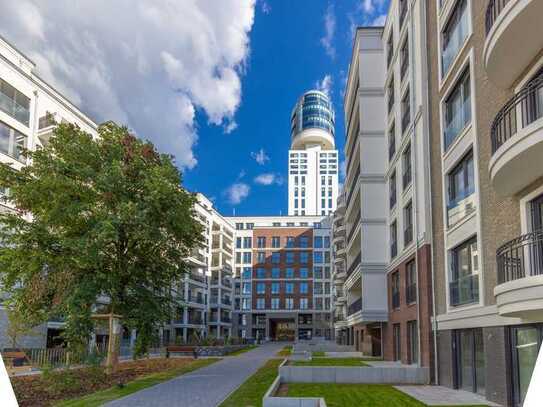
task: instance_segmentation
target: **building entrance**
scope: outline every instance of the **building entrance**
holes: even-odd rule
[[[294,341],[295,339],[296,327],[294,319],[269,319],[270,327],[270,336],[271,340],[278,341]]]

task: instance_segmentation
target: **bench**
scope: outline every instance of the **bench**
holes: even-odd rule
[[[26,362],[30,362],[29,358],[28,357],[25,352],[21,351],[6,351],[1,353],[6,365],[12,367],[18,367],[22,366]]]
[[[172,353],[180,354],[194,356],[196,355],[196,346],[171,345],[173,346],[167,346],[166,349],[166,357],[168,357]]]

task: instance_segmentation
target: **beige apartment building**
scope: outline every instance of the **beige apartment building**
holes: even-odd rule
[[[543,335],[543,100],[543,24],[543,2],[538,0],[429,0],[427,4],[427,28],[431,117],[430,145],[431,150],[434,287],[435,305],[434,327],[437,331],[438,383],[482,394],[489,400],[506,405],[522,405]]]

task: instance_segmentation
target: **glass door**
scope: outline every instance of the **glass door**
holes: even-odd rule
[[[456,358],[455,374],[456,378],[456,387],[467,391],[474,392],[485,395],[485,371],[483,335],[482,329],[466,329],[456,331],[454,338],[454,346]]]
[[[534,243],[531,254],[533,266],[530,275],[538,275],[543,274],[543,194],[542,194],[530,202],[531,222],[533,237],[533,241]]]
[[[514,398],[517,405],[522,405],[528,388],[541,344],[543,328],[543,325],[530,325],[526,326],[512,328],[512,348],[513,370],[513,384]]]

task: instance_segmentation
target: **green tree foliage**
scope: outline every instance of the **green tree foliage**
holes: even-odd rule
[[[121,315],[123,325],[137,329],[143,336],[138,342],[143,348],[149,343],[157,323],[167,321],[172,314],[175,301],[169,288],[188,270],[184,258],[202,241],[202,227],[195,219],[193,209],[196,198],[181,187],[181,175],[170,156],[158,154],[152,143],[140,141],[125,129],[109,122],[100,126],[97,140],[72,124],[59,124],[48,145],[41,149],[25,153],[30,159],[28,166],[16,172],[4,164],[0,168],[0,185],[11,188],[11,201],[16,205],[17,213],[0,214],[0,272],[1,282],[10,295],[10,302],[28,323],[38,324],[55,315],[63,315],[66,319],[65,336],[71,347],[84,346],[93,328],[92,314],[98,297],[104,296],[112,301],[105,311]]]

